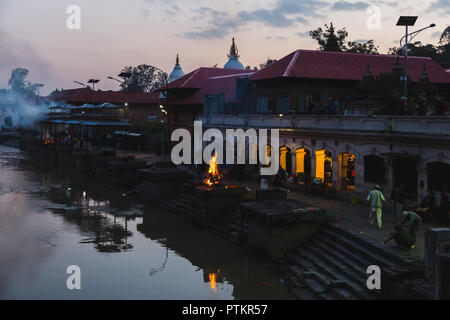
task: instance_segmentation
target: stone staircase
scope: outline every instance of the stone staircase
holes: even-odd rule
[[[163,209],[171,212],[176,213],[189,218],[193,209],[193,201],[191,197],[188,192],[181,190],[171,194],[164,199],[164,200],[160,202],[159,207]]]
[[[366,272],[368,266],[377,265],[382,269],[388,269],[400,272],[406,270],[407,262],[388,250],[369,240],[350,233],[331,224],[322,227],[312,240],[288,254],[282,268],[292,292],[298,299],[363,300],[370,300],[383,298],[379,290],[367,290],[366,281],[369,276]]]
[[[239,209],[235,211],[231,211],[225,216],[215,223],[212,227],[218,234],[220,236],[231,241],[236,244],[241,244],[245,242],[248,231],[248,224],[244,221]],[[189,191],[181,190],[171,194],[159,203],[159,207],[170,212],[178,214],[188,219],[190,218],[194,209],[192,196],[187,192]]]
[[[218,231],[218,234],[236,244],[240,245],[245,243],[247,238],[248,230],[248,223],[243,219],[242,214],[238,211],[233,211],[221,219],[214,227],[215,230]]]

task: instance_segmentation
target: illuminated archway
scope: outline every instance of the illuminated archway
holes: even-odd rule
[[[284,146],[280,147],[280,165],[287,173],[291,174],[292,170],[292,164],[291,151],[288,147]]]
[[[298,175],[311,176],[311,157],[310,152],[308,149],[304,148],[300,148],[296,150],[296,174]]]
[[[339,167],[339,173],[340,189],[344,191],[353,191],[355,186],[355,155],[351,153],[342,153],[338,155]]]
[[[329,151],[323,149],[321,150],[316,151],[316,178],[318,178],[327,185],[330,186],[332,185],[333,164],[332,159],[332,153]]]

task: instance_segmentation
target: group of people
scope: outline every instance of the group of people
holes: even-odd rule
[[[334,97],[330,97],[329,99],[329,103],[327,104],[323,104],[315,103],[315,102],[311,100],[308,105],[308,109],[307,112],[308,114],[323,115],[338,115],[340,106],[338,100]]]
[[[432,99],[428,99],[424,92],[418,98],[418,99],[402,97],[396,106],[394,114],[399,115],[409,115],[432,116],[442,116],[449,115],[448,102],[438,94]]]
[[[394,203],[395,220],[396,224],[395,228],[396,232],[391,234],[391,237],[386,242],[386,243],[392,239],[394,239],[398,245],[400,247],[404,249],[411,249],[415,247],[417,234],[419,227],[422,222],[421,216],[417,213],[413,211],[403,210],[404,204],[404,195],[403,188],[395,188],[392,193],[391,198]],[[369,223],[372,227],[376,217],[378,229],[382,229],[382,211],[383,205],[386,201],[386,198],[380,190],[380,186],[377,184],[369,194],[367,198],[370,208]],[[403,230],[404,225],[409,227],[409,231],[407,232]]]

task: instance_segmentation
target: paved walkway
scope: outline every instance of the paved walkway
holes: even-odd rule
[[[346,230],[355,234],[363,235],[381,244],[390,237],[390,233],[395,232],[394,212],[388,209],[383,211],[383,229],[379,230],[376,226],[376,220],[371,228],[369,224],[369,207],[361,204],[354,205],[348,201],[332,198],[328,198],[324,195],[314,194],[307,194],[301,191],[289,191],[288,198],[292,199],[324,209],[334,214],[337,220],[336,224],[343,227]],[[399,256],[406,258],[413,258],[417,257],[423,259],[425,252],[425,239],[424,234],[427,229],[434,227],[443,227],[443,225],[428,223],[423,223],[420,227],[417,237],[415,248],[407,251],[395,249]],[[239,184],[248,186],[254,188],[259,188],[257,184],[251,181],[240,181]],[[393,250],[396,246],[395,241],[391,240],[386,246],[391,247]]]

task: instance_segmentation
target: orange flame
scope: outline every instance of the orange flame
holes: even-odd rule
[[[214,292],[216,289],[216,274],[214,273],[209,273],[209,279],[211,288]]]
[[[207,176],[207,177],[204,181],[205,184],[209,186],[211,186],[215,184],[219,184],[221,179],[221,175],[219,173],[217,163],[217,153],[211,158],[210,163],[209,170]]]

